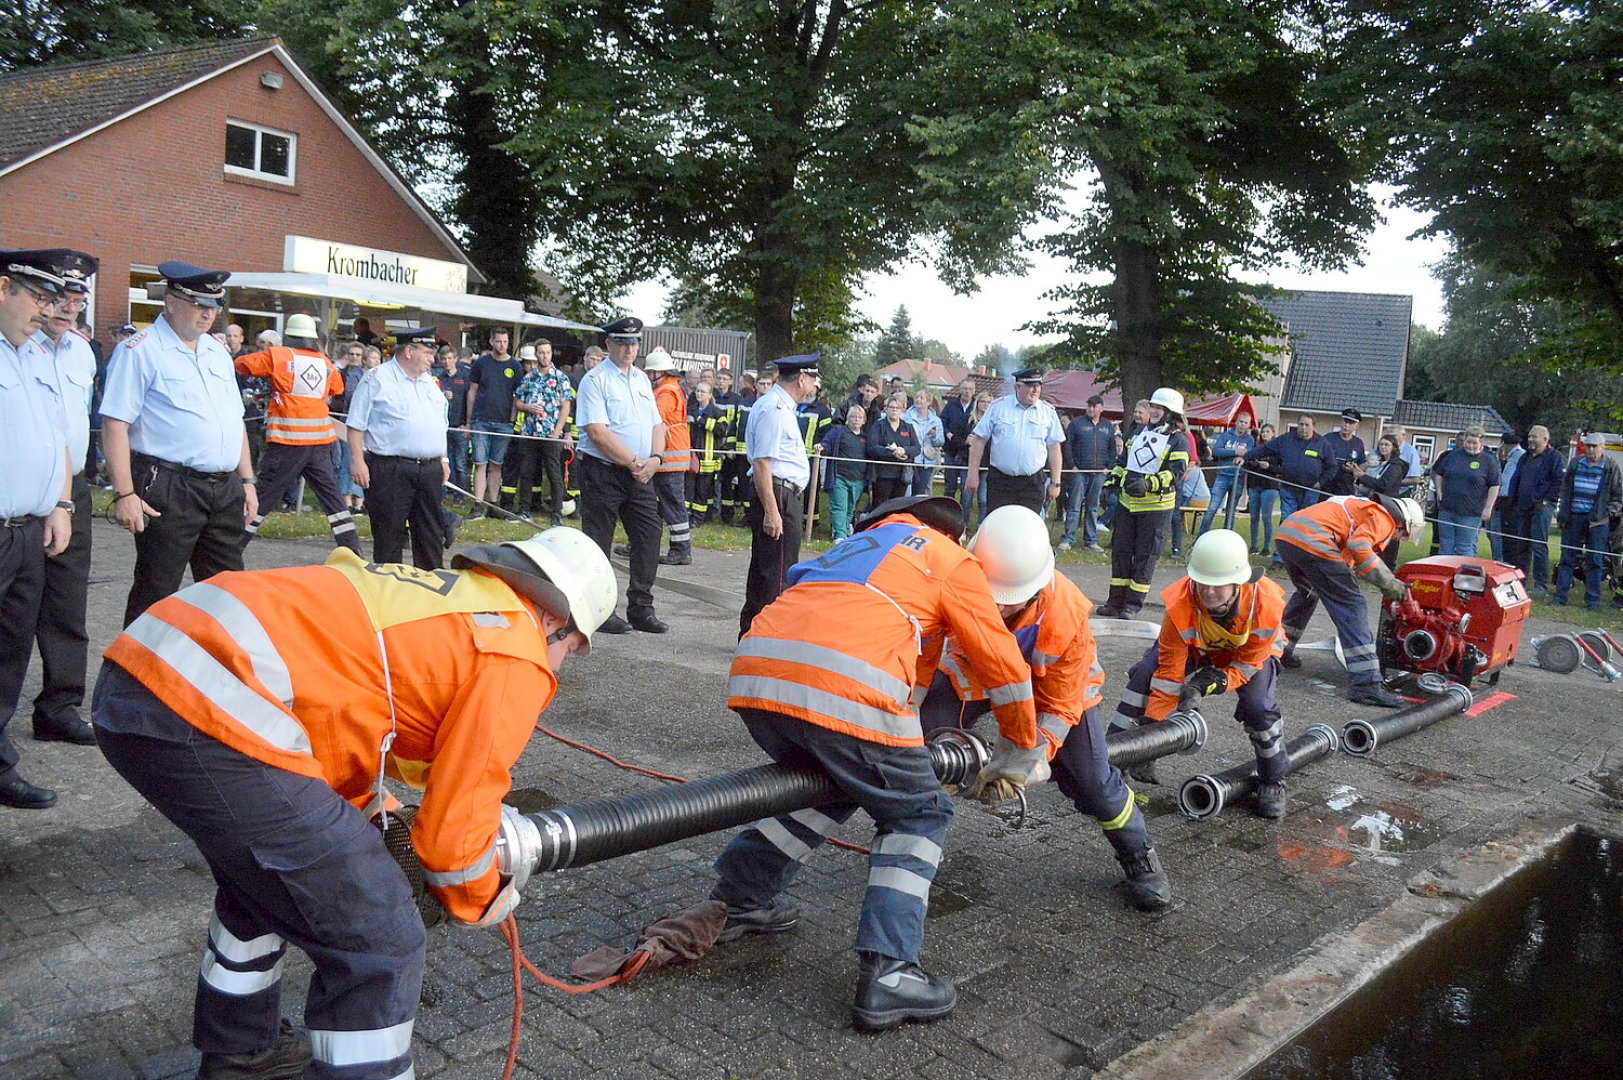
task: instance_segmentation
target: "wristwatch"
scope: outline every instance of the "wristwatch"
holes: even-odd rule
[[[65,510],[71,512],[75,510],[75,506],[74,502],[67,500],[60,500],[55,503],[55,508]]]

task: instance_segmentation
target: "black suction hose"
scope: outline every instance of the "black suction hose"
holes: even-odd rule
[[[1257,782],[1255,760],[1213,775],[1200,774],[1187,779],[1179,790],[1179,809],[1187,816],[1200,821],[1214,817],[1226,806],[1253,792]],[[1287,774],[1333,753],[1337,748],[1339,739],[1333,729],[1321,724],[1315,724],[1306,729],[1302,735],[1286,743],[1284,749],[1287,761]]]
[[[1129,730],[1112,732],[1105,738],[1109,763],[1119,768],[1138,764],[1174,754],[1191,754],[1204,745],[1208,732],[1206,723],[1199,711],[1190,710],[1172,713],[1161,722],[1148,723]]]
[[[1365,756],[1373,752],[1378,746],[1420,730],[1470,707],[1473,699],[1470,690],[1461,684],[1450,682],[1444,688],[1441,694],[1429,701],[1372,720],[1358,719],[1348,721],[1342,728],[1342,744],[1347,753],[1357,756]]]
[[[516,867],[525,879],[532,873],[581,866],[843,799],[840,789],[819,769],[766,765],[688,783],[526,815],[505,814],[501,855],[504,870]],[[952,731],[952,736],[927,745],[937,777],[945,784],[961,784],[978,772],[987,759],[986,745],[971,733]]]

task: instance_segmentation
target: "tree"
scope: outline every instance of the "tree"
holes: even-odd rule
[[[237,38],[254,25],[254,0],[199,0],[181,5],[170,0],[12,0],[4,9],[5,36],[0,36],[0,72],[49,63],[101,59],[126,54],[139,49],[156,49]]]
[[[973,37],[997,50],[984,64],[998,78],[983,121],[1029,132],[1032,147],[1048,147],[1049,169],[1023,174],[1038,193],[1022,205],[1044,207],[1081,161],[1092,204],[1043,246],[1068,260],[1085,280],[1054,292],[1062,308],[1032,328],[1065,333],[1067,350],[1087,361],[1101,356],[1100,372],[1133,399],[1166,382],[1193,391],[1237,390],[1273,367],[1267,340],[1278,327],[1257,301],[1266,290],[1237,276],[1266,271],[1290,252],[1309,266],[1336,266],[1356,252],[1359,237],[1374,221],[1374,207],[1364,188],[1369,158],[1318,91],[1322,63],[1315,38],[1286,0],[1239,5],[1223,0],[1106,0],[1081,6],[1065,0],[1018,0],[976,8]]]
[[[901,360],[918,358],[920,354],[918,339],[912,334],[911,317],[904,304],[896,309],[888,326],[880,336],[875,346],[874,361],[876,367],[881,369]]]
[[[706,0],[514,0],[501,6],[510,24],[548,23],[561,37],[528,84],[511,146],[534,171],[554,242],[570,259],[561,272],[583,295],[607,295],[660,269],[747,305],[763,357],[828,344],[852,333],[851,307],[862,275],[917,256],[919,238],[945,230],[942,193],[920,175],[932,152],[920,122],[953,115],[975,68],[943,69],[942,38],[953,7],[908,0],[841,0],[715,4]],[[970,274],[1001,265],[991,244],[963,262]],[[990,183],[953,195],[960,216],[974,218],[969,205]]]
[[[949,346],[937,339],[925,339],[916,341],[916,358],[928,358],[937,362],[955,365],[962,365],[964,361],[961,355]]]
[[[1567,365],[1582,363],[1617,372],[1623,365],[1623,153],[1623,84],[1617,61],[1623,54],[1623,9],[1613,0],[1347,0],[1339,27],[1340,76],[1366,104],[1354,119],[1394,149],[1390,175],[1402,201],[1433,215],[1427,232],[1448,235],[1461,256],[1503,280],[1515,280],[1523,299],[1558,303],[1564,329],[1540,345]]]

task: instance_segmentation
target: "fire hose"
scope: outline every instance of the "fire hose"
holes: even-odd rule
[[[1216,774],[1200,774],[1187,779],[1180,789],[1178,797],[1180,810],[1187,816],[1199,820],[1206,820],[1216,816],[1226,806],[1252,793],[1257,785],[1256,765],[1251,761]],[[1315,724],[1306,729],[1303,734],[1285,744],[1286,770],[1287,775],[1334,752],[1340,743],[1333,729],[1321,724]]]
[[[1361,757],[1370,754],[1380,745],[1413,733],[1470,707],[1473,699],[1470,689],[1458,683],[1446,682],[1439,696],[1413,707],[1372,720],[1356,719],[1347,722],[1343,727],[1341,735],[1343,747],[1350,754]]]

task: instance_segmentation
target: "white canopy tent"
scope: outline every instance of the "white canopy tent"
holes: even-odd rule
[[[335,326],[337,305],[349,302],[368,309],[381,309],[398,318],[445,316],[490,324],[596,332],[600,327],[527,311],[521,301],[473,294],[447,292],[406,285],[369,282],[330,274],[283,272],[279,273],[233,272],[225,287],[260,290],[281,294],[309,297],[326,301],[327,316],[324,322],[329,331]]]

